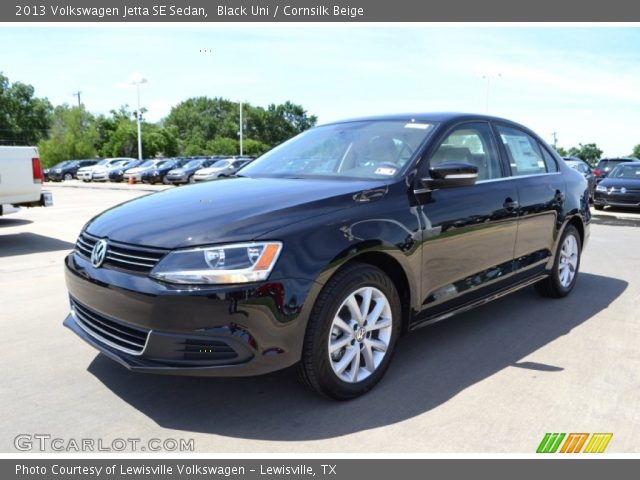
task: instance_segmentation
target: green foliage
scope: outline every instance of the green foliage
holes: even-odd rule
[[[231,138],[221,137],[208,141],[205,150],[205,154],[210,155],[237,155],[239,151],[239,141]]]
[[[27,145],[36,145],[40,139],[46,138],[51,122],[52,107],[48,99],[34,97],[34,87],[17,81],[10,85],[8,78],[0,72],[0,143]]]
[[[235,155],[239,154],[238,136],[240,131],[239,104],[220,98],[197,97],[188,99],[173,107],[164,124],[175,127],[179,140],[179,150],[182,155],[195,155],[205,153]],[[244,135],[246,139],[243,143],[243,153],[250,155],[257,155],[315,125],[318,117],[308,115],[302,106],[287,102],[280,105],[271,104],[266,109],[243,103],[243,113]],[[237,146],[234,152],[230,150],[233,141]],[[223,137],[227,142],[220,142]]]
[[[51,128],[48,139],[40,141],[38,145],[41,159],[44,166],[51,166],[63,160],[93,158],[97,155],[95,145],[98,139],[98,135],[94,118],[82,108],[63,105],[55,108]]]
[[[602,156],[603,151],[597,147],[596,143],[582,144],[580,143],[578,147],[571,147],[569,150],[569,156],[574,156],[582,159],[588,162],[589,164],[594,165]]]
[[[640,158],[640,144],[639,144],[635,146],[631,154],[631,157],[638,158]]]
[[[569,156],[568,152],[562,147],[554,147],[556,151],[561,157],[565,157]]]

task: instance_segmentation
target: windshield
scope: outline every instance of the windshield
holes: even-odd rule
[[[227,167],[230,163],[230,161],[228,160],[219,160],[212,165],[211,168],[223,168]]]
[[[609,177],[616,178],[620,178],[633,179],[640,180],[640,164],[633,165],[619,165],[614,168]]]
[[[244,176],[265,176],[291,178],[324,177],[374,179],[382,179],[395,176],[407,163],[419,147],[430,135],[435,124],[410,121],[383,120],[381,121],[359,121],[327,125],[311,129],[297,136],[272,150],[242,169],[240,173]]]
[[[162,161],[162,162],[158,164],[156,168],[171,168],[175,166],[177,162],[174,160],[165,160],[167,161]]]
[[[183,168],[187,169],[194,168],[195,168],[199,166],[203,163],[203,160],[192,160],[182,167]]]
[[[150,167],[152,166],[157,162],[153,160],[146,160],[148,161],[144,161],[139,167],[143,168],[144,167]]]

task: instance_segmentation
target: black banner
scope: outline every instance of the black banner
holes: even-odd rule
[[[609,459],[559,460],[513,459],[502,460],[458,459],[396,459],[392,460],[374,459],[339,459],[231,460],[170,459],[120,460],[50,459],[36,460],[2,459],[0,463],[0,477],[7,480],[20,479],[56,479],[73,480],[78,479],[113,480],[149,478],[179,480],[197,478],[240,478],[250,480],[272,478],[302,479],[307,478],[339,480],[365,479],[370,480],[386,480],[398,478],[405,480],[423,480],[433,478],[498,478],[526,480],[539,480],[545,478],[579,478],[583,480],[609,478],[632,478],[636,476],[640,461],[628,459],[616,460]]]
[[[611,0],[607,2],[538,0],[534,2],[503,0],[461,0],[457,2],[417,2],[413,0],[396,0],[392,1],[374,0],[242,0],[211,1],[207,0],[130,0],[32,0],[0,3],[0,21],[5,22],[627,22],[640,21],[640,7],[638,3],[625,0]]]

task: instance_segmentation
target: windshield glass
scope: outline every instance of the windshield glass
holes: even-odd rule
[[[177,162],[174,160],[165,160],[167,161],[162,161],[162,162],[158,164],[156,168],[171,168],[175,166]]]
[[[185,164],[183,168],[187,169],[199,167],[203,162],[203,160],[192,160]]]
[[[251,163],[239,172],[244,176],[265,176],[289,178],[325,177],[373,179],[382,179],[395,176],[402,169],[422,143],[429,137],[434,128],[434,124],[410,121],[384,120],[380,121],[359,121],[327,125],[311,129],[282,144]]]
[[[157,162],[152,160],[146,160],[148,161],[144,161],[139,167],[143,168],[144,167],[150,167],[152,166]]]
[[[640,180],[640,163],[635,165],[619,165],[613,169],[610,175],[613,178],[618,178],[635,179]]]
[[[219,160],[212,165],[211,168],[223,168],[227,167],[230,163],[230,161],[228,160]]]

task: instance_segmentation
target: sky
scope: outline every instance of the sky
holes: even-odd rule
[[[161,121],[178,102],[194,96],[216,96],[263,106],[288,100],[302,105],[309,113],[317,115],[320,123],[372,114],[441,111],[488,113],[523,123],[552,144],[554,131],[561,147],[596,142],[607,156],[628,155],[640,141],[640,28],[563,27],[541,28],[537,27],[331,26],[307,25],[291,27],[276,24],[267,26],[209,26],[41,27],[0,27],[0,71],[11,80],[33,84],[37,96],[47,97],[54,105],[78,102],[72,93],[79,91],[85,108],[94,113],[106,113],[125,104],[136,107],[136,89],[127,83],[138,74],[149,81],[140,87],[141,103],[150,121]]]

